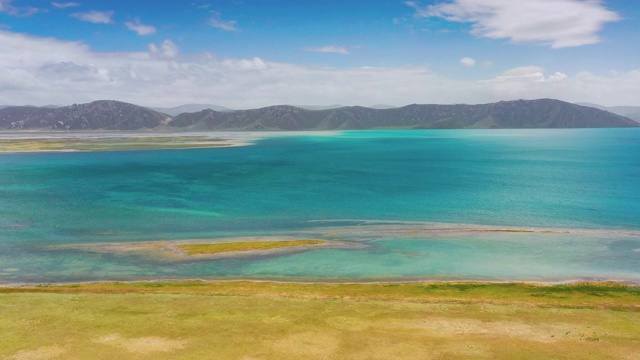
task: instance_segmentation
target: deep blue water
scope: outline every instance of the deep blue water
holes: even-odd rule
[[[266,138],[246,147],[148,151],[0,154],[0,283],[124,279],[218,277],[334,279],[384,279],[445,278],[542,280],[546,279],[607,278],[640,281],[640,239],[637,235],[514,234],[477,237],[408,239],[400,237],[373,240],[364,249],[321,249],[274,257],[192,262],[169,265],[130,257],[55,250],[47,246],[59,244],[290,234],[324,224],[314,221],[355,219],[571,229],[640,230],[640,131],[636,129],[584,129],[580,130],[444,130],[343,132],[333,136],[287,136]]]

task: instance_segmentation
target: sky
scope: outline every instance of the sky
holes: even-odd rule
[[[637,0],[312,0],[145,0],[75,1],[0,0],[0,105],[67,105],[105,99],[117,100],[145,106],[169,107],[192,103],[211,104],[242,110],[280,104],[307,105],[344,105],[471,104],[520,99],[553,98],[571,102],[588,102],[608,106],[640,106],[640,7]]]

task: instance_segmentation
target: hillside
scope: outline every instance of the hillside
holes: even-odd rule
[[[148,107],[149,109],[165,114],[167,114],[173,117],[183,113],[198,112],[206,109],[210,109],[222,112],[234,111],[235,110],[225,107],[216,105],[208,104],[186,104],[181,106],[171,107]]]
[[[80,130],[94,130],[98,129],[119,130],[134,130],[158,127],[171,118],[167,115],[131,104],[121,102],[104,100],[85,104],[74,105],[56,108],[15,106],[0,109],[0,128],[17,130],[24,129]]]
[[[504,128],[590,128],[613,127],[638,127],[640,124],[630,119],[610,112],[551,99],[507,101],[476,105],[421,105],[415,104],[397,108],[378,109],[355,106],[318,110],[312,110],[282,105],[250,110],[228,111],[218,111],[210,109],[180,114],[174,117],[139,106],[115,101],[102,101],[56,108],[17,106],[0,108],[0,129],[18,130],[23,129],[80,130],[130,130],[149,129],[190,130],[194,131],[209,130],[284,131],[309,130],[406,129]]]
[[[274,106],[257,109],[223,113],[211,110],[181,114],[173,118],[168,124],[174,127],[216,130],[322,130],[349,129],[380,129],[389,128],[412,129],[447,128],[565,128],[636,127],[640,124],[621,116],[593,108],[550,99],[507,101],[478,105],[410,105],[398,108],[384,109],[375,109],[356,106],[314,111],[288,106]]]

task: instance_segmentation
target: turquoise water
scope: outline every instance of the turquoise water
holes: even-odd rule
[[[479,130],[347,131],[331,136],[289,136],[264,138],[251,146],[206,149],[73,153],[0,154],[0,283],[151,279],[156,278],[237,278],[328,280],[476,279],[521,280],[613,279],[640,282],[640,131],[636,129],[587,129],[579,130]],[[606,230],[592,233],[489,233],[480,235],[463,232],[454,237],[389,235],[383,238],[366,235],[367,224],[358,225],[363,234],[329,238],[366,244],[356,248],[319,249],[277,256],[166,263],[148,258],[57,249],[53,245],[174,239],[196,239],[259,235],[295,235],[359,222],[339,222],[344,219],[569,229]]]

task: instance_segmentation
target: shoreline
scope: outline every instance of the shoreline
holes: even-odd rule
[[[107,282],[101,282],[7,286],[0,285],[0,296],[27,294],[82,294],[102,297],[112,295],[131,296],[138,295],[161,296],[173,295],[196,296],[212,296],[224,298],[258,298],[316,300],[323,301],[340,300],[362,302],[402,303],[437,303],[448,304],[514,306],[545,308],[612,310],[640,313],[640,284],[633,285],[614,282],[581,282],[554,284],[515,282],[468,282],[454,281],[448,282],[358,283],[311,283],[237,280],[231,281],[193,281]]]
[[[199,277],[192,278],[174,279],[166,278],[130,280],[104,280],[45,282],[28,282],[0,284],[0,292],[4,289],[55,287],[93,285],[118,285],[127,284],[131,285],[160,284],[176,285],[192,283],[215,284],[249,283],[264,284],[287,285],[329,286],[334,285],[360,285],[364,286],[371,285],[385,286],[404,285],[423,285],[446,286],[450,285],[481,286],[507,286],[522,285],[542,287],[567,287],[594,286],[604,288],[614,286],[628,287],[640,291],[640,281],[605,279],[586,279],[544,280],[493,280],[429,279],[367,280],[358,281],[350,280],[337,280],[333,281],[321,280],[292,280],[260,279],[245,277],[210,279]]]

